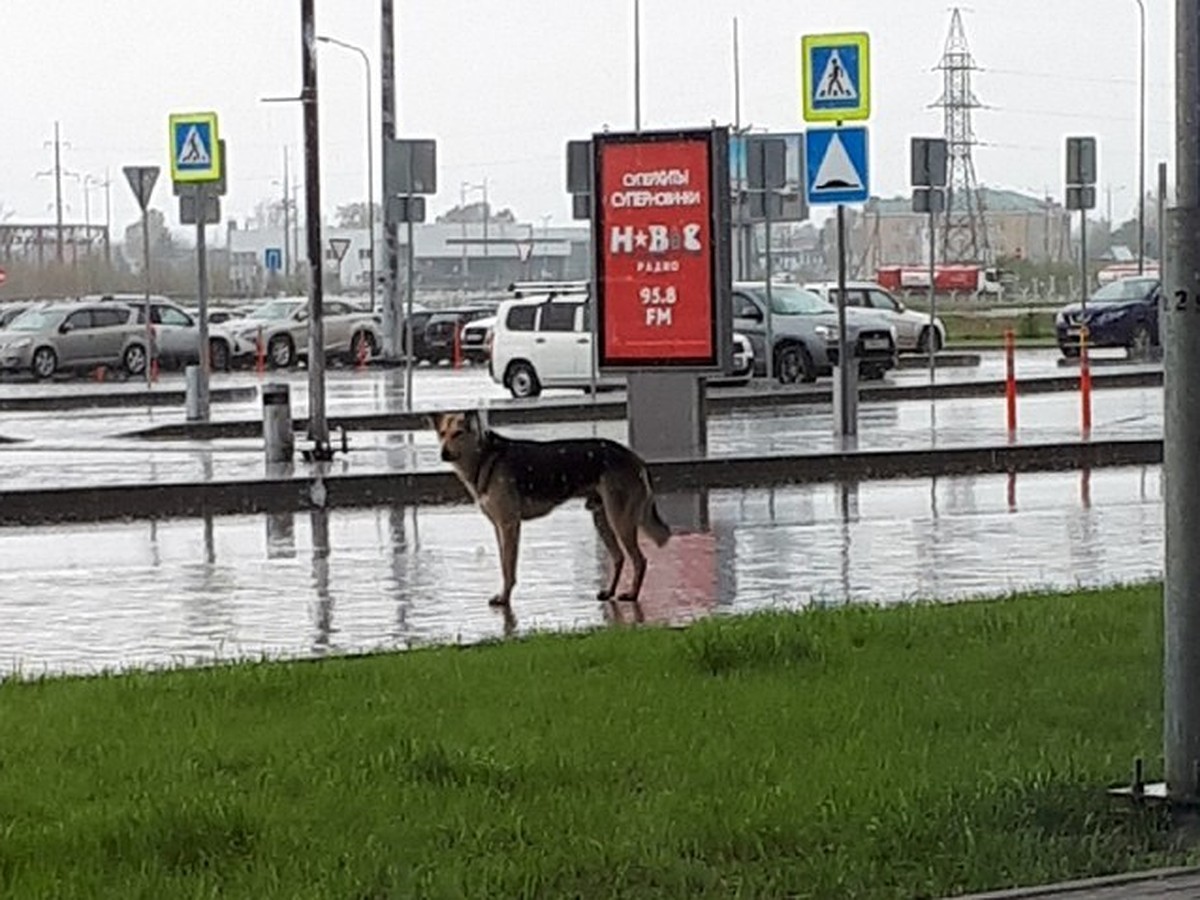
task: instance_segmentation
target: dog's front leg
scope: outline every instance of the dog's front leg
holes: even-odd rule
[[[503,583],[501,591],[490,600],[491,605],[504,606],[508,605],[516,582],[516,571],[520,533],[520,519],[513,521],[500,522],[495,524],[499,548]]]

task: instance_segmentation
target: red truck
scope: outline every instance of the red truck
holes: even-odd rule
[[[935,292],[941,294],[998,295],[1002,289],[998,269],[971,264],[947,264],[935,266],[934,277]],[[897,265],[877,268],[876,280],[879,285],[894,292],[913,291],[927,291],[929,286],[929,267],[924,265],[903,266]]]

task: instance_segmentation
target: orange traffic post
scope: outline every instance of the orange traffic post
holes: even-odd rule
[[[1015,366],[1015,339],[1013,329],[1007,329],[1004,336],[1006,372],[1006,413],[1007,429],[1010,440],[1015,436],[1017,425],[1016,389]]]
[[[366,369],[369,356],[369,340],[364,337],[360,337],[357,345],[356,362],[356,367],[360,370]]]
[[[1089,437],[1092,425],[1091,390],[1091,382],[1088,352],[1088,329],[1085,325],[1081,328],[1080,339],[1080,370],[1081,416],[1082,432],[1085,439]]]
[[[260,326],[257,331],[256,344],[256,371],[260,378],[261,378],[265,371],[265,348],[263,340],[262,327]]]

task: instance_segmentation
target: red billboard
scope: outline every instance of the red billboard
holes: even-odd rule
[[[728,304],[728,221],[727,172],[719,182],[724,189],[714,190],[714,174],[727,166],[726,134],[713,130],[690,132],[597,135],[594,139],[596,278],[598,361],[600,369],[690,368],[721,371],[728,354]]]

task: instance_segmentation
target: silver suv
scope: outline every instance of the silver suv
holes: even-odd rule
[[[0,336],[0,371],[30,371],[37,379],[48,379],[58,371],[86,369],[102,366],[122,369],[130,375],[144,374],[147,358],[144,328],[136,324],[130,308],[121,304],[107,303],[51,302],[27,310],[11,322]]]

